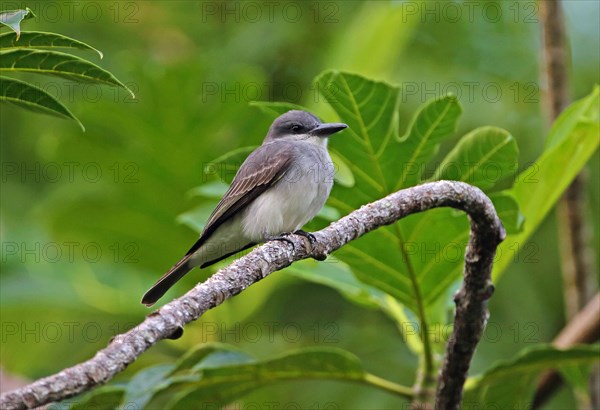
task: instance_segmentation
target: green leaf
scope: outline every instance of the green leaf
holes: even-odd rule
[[[511,195],[510,191],[500,191],[502,192],[491,193],[489,196],[493,203],[497,213],[501,220],[507,233],[510,234],[515,234],[522,231],[524,223],[524,218],[521,212],[518,204],[514,197]]]
[[[103,54],[98,50],[87,44],[80,41],[60,34],[44,32],[29,31],[27,32],[22,32],[20,38],[17,38],[10,33],[5,33],[0,35],[0,49],[29,48],[72,48],[84,50],[90,50],[96,52],[102,58]]]
[[[126,391],[124,396],[121,402],[130,406],[134,406],[134,408],[141,409],[150,401],[155,392],[157,386],[165,387],[166,376],[172,372],[176,365],[168,364],[163,364],[146,368],[137,373],[127,384]]]
[[[427,104],[414,116],[407,132],[400,140],[404,142],[400,148],[410,156],[403,164],[400,177],[392,191],[414,185],[421,181],[421,177],[424,166],[437,152],[442,141],[455,131],[459,117],[463,111],[455,96],[448,95]]]
[[[271,384],[289,380],[310,379],[325,379],[358,382],[406,397],[412,397],[412,389],[380,378],[364,371],[357,357],[346,351],[335,348],[304,348],[267,359],[259,360],[232,346],[219,343],[211,343],[197,346],[180,358],[170,371],[165,372],[166,367],[156,367],[148,373],[144,371],[136,376],[130,383],[138,387],[128,386],[128,393],[132,390],[132,395],[126,396],[122,403],[133,402],[140,408],[157,408],[174,409],[197,408],[198,403],[210,403],[216,407],[220,407],[242,397],[251,391]],[[153,394],[148,401],[148,394]],[[142,383],[145,376],[146,382]]]
[[[83,396],[72,399],[68,399],[60,403],[60,408],[63,408],[62,405],[66,405],[69,410],[83,410],[87,409],[108,410],[112,410],[119,407],[125,394],[125,389],[121,386],[113,386],[111,385],[98,388]],[[53,408],[52,404],[49,408]]]
[[[52,96],[43,90],[25,82],[7,77],[0,76],[0,102],[11,103],[23,108],[36,112],[42,113],[76,121],[83,131],[86,131],[82,124],[68,109]]]
[[[255,101],[250,101],[249,105],[259,108],[263,112],[268,115],[272,117],[276,117],[281,115],[291,110],[298,110],[309,111],[308,109],[300,105],[284,102]]]
[[[386,299],[387,295],[378,289],[358,281],[353,275],[348,265],[338,260],[334,257],[330,255],[325,262],[319,263],[312,260],[305,260],[295,263],[285,270],[286,272],[303,279],[316,283],[334,288],[349,300],[359,305],[364,307],[385,309],[387,305]]]
[[[399,224],[403,237],[401,253],[409,268],[410,275],[414,277],[424,305],[431,305],[440,297],[446,293],[447,289],[460,279],[464,263],[464,253],[469,237],[469,222],[467,217],[464,213],[448,208],[438,208],[401,220]]]
[[[172,372],[159,385],[155,385],[155,397],[148,403],[147,408],[170,408],[175,409],[196,408],[199,402],[209,402],[218,407],[226,404],[245,395],[252,390],[271,384],[287,380],[309,379],[327,379],[357,381],[369,384],[368,377],[357,358],[353,355],[340,349],[328,348],[309,348],[291,352],[265,360],[258,360],[232,347],[221,344],[206,344],[197,347],[181,358]]]
[[[334,165],[335,172],[334,177],[335,182],[340,185],[349,188],[353,187],[355,183],[355,179],[351,169],[349,165],[345,163],[343,159],[334,152],[330,152],[330,156]]]
[[[104,84],[121,87],[126,90],[134,97],[133,92],[109,72],[90,62],[76,56],[54,51],[50,51],[30,49],[9,49],[0,51],[0,71],[7,71],[11,72],[18,71],[32,72],[59,76],[81,82],[88,82]]]
[[[577,402],[579,402],[582,408],[592,408],[591,404],[590,389],[590,378],[593,364],[592,361],[582,364],[578,366],[561,366],[559,369],[560,374],[571,388],[576,397]]]
[[[598,95],[599,86],[595,86],[591,95],[576,102],[567,107],[555,121],[550,130],[549,135],[546,141],[546,149],[552,148],[564,140],[577,126],[579,122],[598,122]]]
[[[436,209],[406,219],[400,222],[401,230],[406,233],[403,246],[405,255],[417,277],[426,305],[432,304],[450,286],[460,277],[469,233],[468,220],[463,213],[447,209]],[[517,165],[518,150],[515,140],[507,131],[493,127],[483,127],[473,131],[461,138],[457,145],[451,150],[438,167],[431,180],[446,179],[463,181],[479,187],[484,190],[492,187],[499,181],[515,173]],[[490,195],[499,214],[508,232],[517,232],[522,228],[523,217],[519,211],[518,204],[507,192]],[[442,225],[444,229],[431,229]]]
[[[181,214],[177,216],[176,220],[179,223],[189,227],[198,233],[202,232],[207,221],[215,207],[217,202],[213,201],[214,202],[205,203]]]
[[[184,354],[177,362],[170,375],[174,375],[186,371],[198,370],[209,367],[209,368],[250,363],[256,362],[254,358],[235,347],[224,343],[213,342],[208,344],[201,344],[194,347]]]
[[[397,178],[384,171],[390,168],[396,168],[400,149],[397,143],[398,127],[399,88],[386,83],[372,81],[357,75],[330,71],[322,74],[315,79],[315,86],[323,95],[339,116],[349,127],[344,138],[339,138],[331,144],[330,151],[342,159],[351,169],[356,181],[356,185],[352,192],[359,195],[358,199],[363,203],[369,202],[370,198],[380,197],[390,191],[391,182],[387,178],[393,178],[393,182]]]
[[[600,124],[597,118],[590,122],[591,113],[599,109],[598,99],[599,90],[597,86],[590,95],[572,105],[579,107],[586,106],[587,110],[571,109],[565,110],[557,120],[558,126],[553,128],[554,132],[553,139],[555,143],[549,145],[536,162],[519,174],[515,183],[511,190],[511,194],[519,204],[525,220],[523,231],[516,235],[508,235],[498,249],[498,253],[494,266],[493,277],[498,278],[511,261],[518,259],[519,255],[514,253],[524,248],[527,240],[541,223],[571,182],[584,166],[593,153],[597,150],[599,142]]]
[[[0,12],[0,24],[8,27],[16,33],[16,39],[18,40],[21,33],[20,29],[20,25],[23,20],[29,19],[35,17],[34,13],[28,8],[24,10],[12,10],[4,11]]]
[[[228,188],[228,185],[220,180],[212,181],[194,188],[187,192],[188,197],[196,197],[215,198],[220,199],[224,195]]]
[[[508,132],[502,129],[488,126],[479,128],[474,130],[462,138],[454,148],[447,154],[434,173],[431,180],[439,180],[443,179],[461,181],[474,185],[484,190],[492,187],[501,179],[514,176],[518,166],[518,148],[515,140]]]
[[[485,403],[492,403],[498,408],[526,408],[530,406],[537,383],[537,378],[542,371],[549,369],[564,368],[592,363],[600,359],[600,344],[578,346],[565,350],[560,350],[548,345],[540,345],[522,350],[514,359],[495,364],[482,375],[469,378],[465,386],[465,393],[463,401],[463,406]]]
[[[397,137],[398,117],[399,89],[386,83],[372,81],[356,75],[331,71],[324,73],[315,79],[315,85],[335,110],[342,121],[349,125],[345,138],[330,143],[330,151],[343,160],[350,167],[356,183],[350,188],[335,184],[328,203],[347,213],[390,192],[390,186],[396,182],[385,177],[395,175],[401,154]],[[390,228],[382,228],[345,246],[336,253],[336,257],[348,264],[358,279],[369,285],[395,296],[403,302],[414,306],[410,281],[405,274],[404,263],[399,255],[396,236]]]
[[[401,232],[405,232],[403,246],[405,257],[416,277],[426,305],[431,305],[460,277],[464,260],[464,253],[469,237],[469,227],[468,220],[464,213],[448,209],[435,209],[400,221]],[[448,153],[435,172],[431,180],[443,179],[460,180],[478,186],[484,190],[492,187],[499,181],[514,174],[517,166],[518,148],[513,138],[507,131],[493,127],[483,127],[473,131],[461,138],[457,145]],[[508,232],[519,232],[522,226],[523,217],[519,211],[518,204],[507,192],[490,195]],[[443,226],[443,230],[432,228]],[[422,163],[417,168],[423,167]]]
[[[348,265],[330,255],[325,262],[317,262],[313,260],[304,260],[293,264],[284,271],[290,274],[308,281],[333,288],[350,301],[362,307],[379,309],[394,321],[412,351],[417,353],[423,351],[422,343],[416,332],[406,332],[406,324],[411,322],[408,317],[403,307],[396,299],[376,288],[368,285],[356,279]]]
[[[318,213],[316,217],[323,219],[330,222],[335,221],[341,218],[339,211],[335,208],[325,205],[323,207]]]
[[[229,185],[232,181],[238,169],[251,152],[255,150],[258,146],[250,146],[236,149],[229,152],[214,159],[204,166],[203,174],[206,178],[213,177],[217,178]]]

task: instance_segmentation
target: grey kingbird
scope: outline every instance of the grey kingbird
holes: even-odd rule
[[[296,232],[306,234],[299,230],[318,213],[325,203],[332,189],[334,169],[331,158],[327,150],[328,137],[346,128],[346,123],[323,123],[314,115],[305,111],[293,110],[278,117],[271,126],[261,146],[254,150],[242,164],[225,194],[212,213],[200,237],[184,256],[147,291],[141,300],[144,305],[151,306],[188,272],[196,266],[204,268],[258,243],[277,238],[286,233]]]

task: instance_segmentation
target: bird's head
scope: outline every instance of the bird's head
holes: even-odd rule
[[[291,110],[280,116],[273,122],[265,139],[265,143],[277,140],[302,140],[314,143],[320,145],[326,145],[328,137],[348,127],[345,123],[322,123],[318,117],[309,112],[298,110]]]

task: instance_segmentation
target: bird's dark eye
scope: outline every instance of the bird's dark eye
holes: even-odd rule
[[[295,133],[299,133],[302,129],[302,126],[298,124],[294,124],[291,126],[291,130]]]

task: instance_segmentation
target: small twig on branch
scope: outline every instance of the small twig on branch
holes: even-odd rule
[[[97,353],[94,358],[53,375],[36,381],[28,386],[0,395],[0,406],[3,410],[32,408],[74,396],[105,382],[124,369],[145,351],[159,341],[179,332],[184,325],[199,318],[203,313],[241,292],[249,286],[276,271],[285,268],[295,261],[312,257],[320,259],[366,233],[412,214],[439,207],[452,207],[465,211],[471,219],[471,234],[465,261],[465,281],[456,298],[457,308],[454,330],[440,377],[437,399],[439,409],[457,409],[460,403],[463,385],[476,344],[479,340],[487,317],[486,302],[494,289],[489,278],[496,247],[506,234],[489,198],[479,189],[464,183],[451,181],[438,181],[399,191],[362,207],[314,234],[317,241],[313,248],[303,236],[293,235],[288,237],[293,244],[280,241],[268,242],[216,273],[203,283],[199,284],[186,294],[147,316],[144,322],[127,332],[114,338],[107,347]]]

